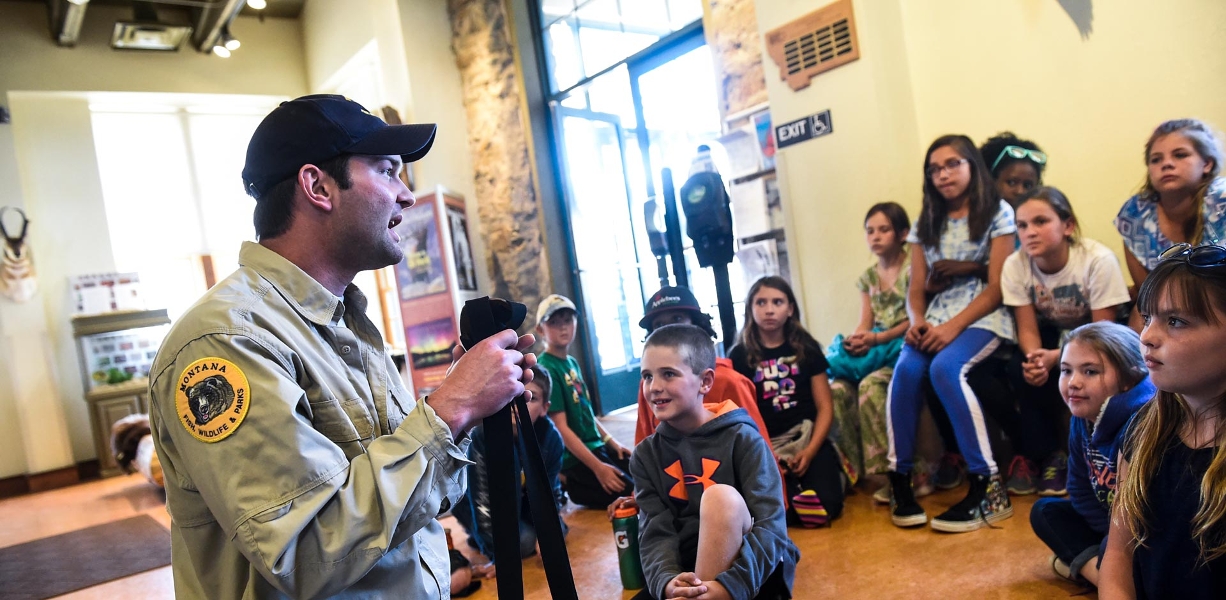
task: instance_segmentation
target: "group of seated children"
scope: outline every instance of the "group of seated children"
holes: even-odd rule
[[[1177,119],[1160,125],[1146,145],[1147,183],[1120,211],[1114,223],[1124,240],[1129,273],[1140,284],[1134,308],[1118,262],[1107,246],[1081,236],[1072,205],[1059,189],[1041,184],[1047,157],[1035,144],[1004,133],[978,149],[967,136],[946,135],[933,142],[925,155],[922,210],[913,224],[900,204],[882,203],[870,207],[863,225],[876,263],[857,280],[861,309],[857,328],[824,350],[803,327],[793,290],[782,277],[763,277],[747,293],[744,325],[727,359],[716,358],[710,320],[688,289],[665,287],[649,299],[640,325],[646,329],[634,456],[607,433],[595,418],[577,363],[566,353],[577,328],[575,305],[555,294],[540,303],[537,330],[546,346],[536,378],[552,382],[531,390],[550,399],[538,436],[561,438],[555,470],[572,501],[593,508],[639,505],[641,554],[647,583],[642,598],[788,598],[799,552],[787,535],[786,526],[821,526],[841,515],[845,490],[865,474],[889,481],[880,491],[895,526],[969,532],[1012,516],[1009,494],[1041,493],[1029,516],[1035,533],[1053,550],[1052,569],[1069,580],[1099,586],[1100,597],[1226,597],[1226,456],[1217,450],[1226,436],[1226,372],[1219,355],[1226,346],[1226,247],[1226,178],[1220,177],[1222,143],[1202,121]],[[966,498],[931,519],[916,498],[936,487],[957,487],[963,462],[969,484]],[[1005,475],[994,458],[1003,433],[1014,456]],[[526,527],[524,555],[531,553],[531,529]]]

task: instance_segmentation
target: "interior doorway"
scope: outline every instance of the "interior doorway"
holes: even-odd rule
[[[558,143],[558,161],[570,235],[569,251],[580,316],[600,410],[605,413],[635,403],[645,331],[638,326],[645,299],[665,283],[648,239],[649,206],[657,205],[664,193],[660,170],[671,168],[677,188],[684,181],[699,144],[714,142],[721,134],[714,66],[698,19],[638,52],[554,95],[550,101]],[[710,272],[700,271],[687,239],[686,264],[690,285],[700,299],[716,299]]]

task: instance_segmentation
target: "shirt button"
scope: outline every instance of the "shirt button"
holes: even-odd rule
[[[341,347],[341,350],[342,354],[348,354],[351,352],[351,348],[349,345],[345,345]]]

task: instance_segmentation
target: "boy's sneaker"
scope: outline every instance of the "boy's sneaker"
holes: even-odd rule
[[[1012,495],[1028,495],[1036,492],[1035,478],[1036,470],[1033,462],[1020,455],[1016,455],[1011,462],[1008,469],[1008,474],[1007,492]]]
[[[1013,512],[1009,498],[999,475],[986,476],[975,474],[969,474],[970,489],[966,497],[957,504],[931,521],[932,528],[939,531],[955,533],[970,532],[1004,519],[1011,517]]]
[[[829,515],[815,492],[811,490],[806,490],[792,497],[792,504],[803,527],[814,528],[825,526],[829,523]]]
[[[1038,489],[1038,494],[1045,497],[1054,496],[1062,496],[1067,494],[1067,456],[1058,452],[1045,461],[1042,471]]]
[[[961,456],[957,454],[947,452],[942,457],[936,473],[934,484],[936,488],[943,490],[947,490],[955,488],[961,485],[964,479],[965,464]]]
[[[899,527],[913,527],[927,523],[927,516],[923,509],[916,500],[912,490],[910,473],[900,473],[891,471],[887,474],[890,481],[890,496],[891,518],[893,524]]]

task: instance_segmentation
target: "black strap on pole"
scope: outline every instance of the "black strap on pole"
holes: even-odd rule
[[[719,314],[722,328],[722,339],[725,355],[735,343],[736,337],[736,317],[734,311],[727,263],[718,262],[711,266],[715,281]]]
[[[671,260],[674,278],[676,286],[689,288],[688,275],[684,257],[684,248],[681,233],[680,222],[671,169],[667,168],[661,170],[662,182],[662,194],[664,201],[666,234],[668,249]]]
[[[518,501],[522,493],[515,462],[518,444],[525,449],[520,461],[526,473],[530,505],[552,597],[567,600],[578,600],[556,506],[546,476],[540,450],[531,427],[526,404],[522,395],[493,415],[482,420],[487,450],[487,473],[491,502],[491,515],[494,538],[494,559],[498,569],[497,586],[499,599],[523,599],[522,565],[519,550],[519,530]],[[461,342],[466,349],[504,329],[516,329],[524,320],[527,310],[523,304],[483,297],[465,302],[460,318]],[[513,410],[517,410],[522,423],[528,424],[516,443],[511,420]]]
[[[520,396],[514,403],[519,423],[519,443],[522,450],[520,454],[526,477],[529,505],[536,530],[547,579],[553,598],[557,600],[578,600],[561,523],[539,445],[524,398]],[[518,530],[513,541],[518,541]]]

